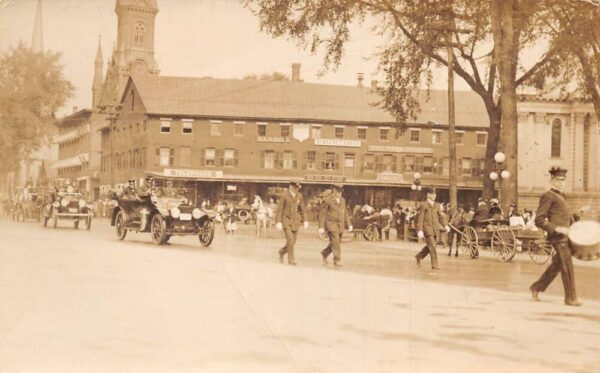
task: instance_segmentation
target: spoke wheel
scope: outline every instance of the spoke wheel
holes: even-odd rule
[[[151,232],[152,238],[154,243],[158,245],[162,245],[166,243],[167,238],[166,229],[166,223],[163,217],[157,212],[152,218],[151,225]]]
[[[117,238],[120,240],[122,240],[126,237],[127,233],[127,229],[125,227],[125,219],[123,213],[119,211],[115,219],[115,226]]]
[[[474,258],[478,251],[478,238],[476,230],[470,226],[464,226],[461,231],[460,242],[459,244],[462,255],[467,256],[470,258]]]
[[[544,242],[540,243],[534,241],[529,244],[529,255],[532,261],[537,264],[544,264],[554,255],[554,251],[553,246],[549,244]]]
[[[504,228],[494,228],[491,241],[491,247],[494,254],[497,259],[501,261],[507,262],[512,260],[516,254],[516,241],[514,233],[512,230]]]
[[[202,246],[205,247],[209,247],[212,242],[214,238],[214,225],[212,221],[208,220],[206,220],[203,224],[202,228],[199,235],[199,240]]]
[[[370,241],[370,242],[374,241],[376,236],[375,229],[373,225],[368,225],[363,232],[363,236],[366,241]]]

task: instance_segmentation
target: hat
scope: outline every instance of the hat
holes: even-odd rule
[[[432,187],[427,187],[423,188],[423,191],[428,194],[434,194],[436,193],[436,189]]]
[[[290,180],[288,183],[288,186],[293,186],[298,189],[298,188],[302,187],[301,186],[299,182]]]
[[[490,199],[490,203],[493,204],[498,204],[499,202],[499,200],[495,198],[491,198],[493,199]]]
[[[131,183],[135,183],[136,180],[134,179],[129,179],[128,182]]]
[[[560,167],[552,167],[549,171],[551,177],[556,178],[566,178],[566,176],[567,170]]]
[[[339,190],[339,191],[343,190],[344,184],[340,183],[334,183],[336,184],[332,184],[333,189]]]
[[[478,202],[486,202],[486,199],[482,197],[480,197],[479,199],[478,197]]]

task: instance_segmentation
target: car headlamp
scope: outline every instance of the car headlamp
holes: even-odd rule
[[[200,219],[203,215],[203,214],[202,210],[198,208],[194,208],[192,211],[192,217],[195,219]]]
[[[62,198],[60,202],[61,206],[66,207],[69,205],[69,200],[65,198]]]
[[[179,208],[177,207],[175,207],[170,210],[170,211],[171,216],[174,218],[179,218],[180,214],[181,213]]]
[[[82,208],[86,207],[86,201],[82,199],[80,200],[79,201],[79,207]]]
[[[67,188],[67,192],[69,193],[73,193],[74,191],[74,190],[73,186],[68,186]]]

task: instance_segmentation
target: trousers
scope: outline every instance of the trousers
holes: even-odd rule
[[[551,243],[557,253],[552,258],[552,262],[537,281],[531,286],[531,289],[541,292],[545,291],[550,284],[560,272],[565,295],[565,302],[577,301],[577,297],[575,283],[574,270],[571,251],[566,241],[559,242]]]
[[[327,247],[321,252],[322,256],[326,258],[332,253],[334,257],[334,262],[339,262],[341,259],[341,240],[343,232],[332,231],[328,231],[329,243]]]
[[[422,249],[417,255],[420,259],[424,259],[428,255],[430,255],[432,268],[439,268],[437,255],[436,246],[437,238],[432,235],[425,235],[426,245]]]
[[[284,247],[279,250],[279,254],[283,256],[283,255],[288,254],[288,262],[291,263],[295,262],[294,249],[297,238],[298,230],[293,230],[290,228],[284,228],[284,234],[286,239],[286,243]]]

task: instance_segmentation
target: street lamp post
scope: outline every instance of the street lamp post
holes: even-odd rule
[[[419,172],[415,172],[413,176],[413,184],[411,185],[411,189],[413,192],[413,198],[415,203],[415,207],[417,207],[418,193],[422,190],[421,183],[421,175]]]
[[[491,172],[490,171],[489,177],[494,183],[498,180],[508,179],[510,176],[510,172],[504,168],[503,164],[506,158],[505,154],[502,152],[497,152],[494,156],[495,165],[495,169]],[[501,198],[500,194],[499,196],[500,200]]]

